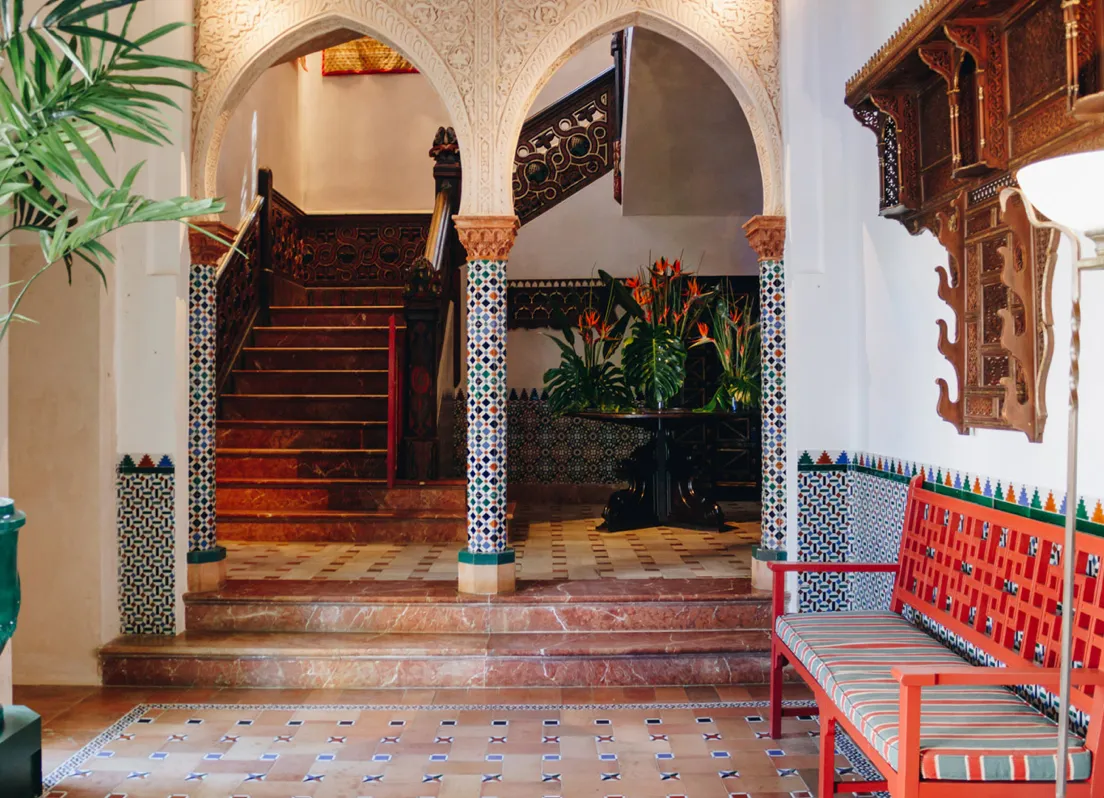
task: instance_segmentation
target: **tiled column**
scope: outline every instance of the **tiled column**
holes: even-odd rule
[[[757,587],[769,588],[769,575],[765,561],[785,559],[787,524],[786,360],[785,277],[783,258],[785,235],[785,217],[758,216],[751,219],[744,228],[750,244],[757,254],[760,266],[760,324],[762,341],[761,364],[762,399],[761,408],[762,438],[762,531],[761,546],[755,552],[753,577]]]
[[[507,318],[506,266],[519,224],[516,217],[492,216],[457,216],[455,222],[460,239],[468,255],[467,350],[468,425],[467,430],[467,518],[468,546],[459,554],[459,591],[467,593],[489,594],[511,592],[515,585],[515,555],[509,546],[507,522],[507,403],[506,352]]]
[[[188,591],[201,592],[218,589],[224,584],[226,576],[226,550],[217,545],[215,505],[216,333],[216,263],[196,263],[191,266],[189,300],[189,413],[188,436],[188,496],[189,512]]]

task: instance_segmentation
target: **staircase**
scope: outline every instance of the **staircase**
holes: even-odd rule
[[[629,583],[615,580],[521,583],[516,595],[484,597],[458,595],[453,583],[415,582],[381,583],[231,581],[221,592],[185,596],[187,633],[176,637],[122,637],[100,651],[104,685],[155,685],[185,687],[268,687],[291,688],[633,686],[758,683],[766,681],[769,653],[770,598],[751,591],[748,579],[686,579]]]
[[[393,285],[350,288],[305,288],[303,305],[269,307],[267,324],[255,326],[229,378],[217,427],[217,522],[220,541],[449,542],[465,540],[463,485],[435,485],[431,495],[416,486],[387,487],[389,323],[392,317],[403,319],[402,289]]]

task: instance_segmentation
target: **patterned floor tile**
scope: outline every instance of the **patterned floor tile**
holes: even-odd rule
[[[740,520],[729,523],[725,532],[659,527],[616,533],[600,532],[601,507],[589,505],[538,505],[520,509],[512,529],[519,579],[535,580],[733,578],[750,576],[750,548],[761,540],[758,520]],[[415,544],[279,543],[227,542],[229,579],[452,581],[457,580],[456,544]],[[726,516],[735,519],[756,519],[758,504],[726,504]]]

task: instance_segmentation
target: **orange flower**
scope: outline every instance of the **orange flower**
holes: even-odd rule
[[[655,271],[660,274],[666,274],[668,267],[668,263],[665,258],[661,258],[656,264]]]
[[[637,289],[641,285],[639,277],[631,277],[626,279],[625,285],[628,289],[633,290]]]
[[[668,317],[669,313],[669,307],[665,307],[661,315],[660,319],[661,323],[665,323]]]
[[[595,328],[599,322],[599,318],[598,313],[594,310],[587,310],[582,321],[582,326],[585,328]]]
[[[703,343],[713,340],[708,336],[709,328],[705,322],[698,322],[697,327],[700,337],[698,343]]]
[[[644,313],[645,315],[645,319],[647,323],[652,323],[652,314],[650,309],[645,309]]]
[[[692,299],[694,299],[701,296],[701,291],[696,277],[691,277],[688,282],[688,296]]]
[[[731,348],[726,348],[724,351],[724,358],[726,362],[730,362],[732,353]]]
[[[738,325],[740,322],[742,316],[740,307],[734,307],[731,312],[730,317],[733,324]]]
[[[675,276],[680,275],[682,270],[681,260],[676,259],[672,266],[672,271]]]

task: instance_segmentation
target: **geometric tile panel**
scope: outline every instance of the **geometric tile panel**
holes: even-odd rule
[[[778,550],[785,549],[787,528],[786,507],[787,481],[786,426],[786,344],[785,272],[783,261],[763,260],[760,264],[760,324],[762,348],[761,364],[762,462],[763,473],[762,490],[763,548]]]
[[[167,455],[155,462],[149,455],[127,456],[122,458],[117,470],[117,499],[118,585],[122,634],[175,634],[175,566],[174,536],[175,480],[173,463]]]
[[[896,562],[908,493],[908,485],[894,480],[888,480],[869,473],[856,471],[847,473],[850,479],[851,517],[850,551],[847,560],[853,562]],[[851,574],[851,610],[888,610],[891,601],[893,574]]]
[[[799,472],[798,533],[800,544],[798,559],[803,562],[848,562],[851,546],[852,526],[850,521],[851,493],[851,475],[846,471]],[[847,574],[800,574],[799,579],[799,607],[801,611],[841,611],[851,609],[850,586]]]
[[[546,399],[542,400],[539,391],[521,389],[519,398],[512,389],[507,403],[508,479],[509,484],[615,484],[621,482],[618,472],[621,462],[630,458],[634,450],[648,441],[647,430],[628,426],[616,425],[555,414]],[[466,460],[466,423],[463,396],[459,395],[455,403],[454,452],[459,464]]]
[[[189,552],[206,551],[216,548],[215,497],[216,329],[216,297],[215,266],[193,263],[190,274],[189,315],[189,455],[188,463]]]
[[[507,550],[506,494],[507,476],[507,405],[508,397],[506,367],[507,303],[505,261],[484,259],[468,261],[468,289],[467,322],[468,344],[467,375],[468,391],[467,436],[468,440],[467,477],[468,549],[473,552],[492,553]]]

